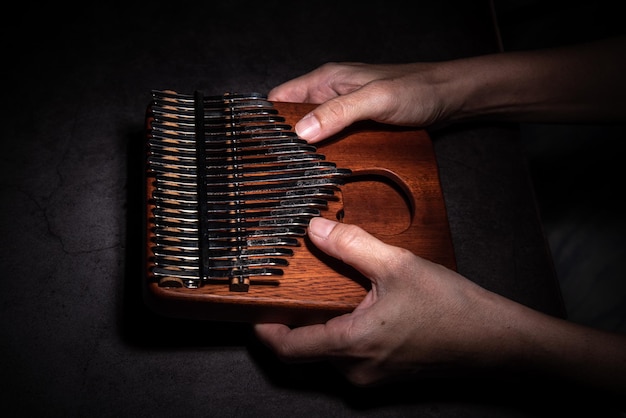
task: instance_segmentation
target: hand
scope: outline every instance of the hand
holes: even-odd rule
[[[466,120],[485,119],[524,122],[580,123],[585,122],[623,122],[626,118],[623,103],[626,87],[623,75],[626,70],[625,36],[590,43],[546,50],[499,53],[440,62],[377,65],[358,63],[327,63],[309,73],[281,84],[270,91],[268,97],[270,101],[299,102],[321,104],[295,125],[295,131],[302,138],[312,143],[325,139],[357,121],[370,119],[378,122],[407,126],[428,127]]]
[[[268,95],[269,100],[274,101],[310,103],[322,104],[295,125],[296,134],[310,142],[317,142],[334,134],[356,121],[370,119],[378,122],[409,126],[426,126],[446,118],[455,110],[452,101],[454,95],[447,95],[437,90],[442,83],[437,83],[435,78],[445,64],[437,66],[427,63],[398,64],[390,65],[372,65],[357,63],[328,63],[311,72],[287,82],[271,90]]]
[[[336,223],[317,216],[311,220],[308,232],[311,241],[323,251],[354,267],[370,279],[372,286],[364,299],[352,313],[336,317],[323,324],[293,328],[278,324],[255,324],[256,335],[282,359],[289,362],[327,360],[336,365],[352,383],[362,385],[446,371],[473,370],[511,370],[561,377],[624,395],[626,384],[626,335],[604,332],[541,313],[484,289],[457,273],[402,249],[385,244],[356,226]],[[384,65],[371,65],[356,63],[330,63],[273,89],[267,96],[272,101],[316,103],[321,104],[295,125],[298,136],[317,143],[357,121],[367,119],[396,125],[425,126],[465,120],[490,118],[496,120],[542,122],[611,122],[624,120],[624,106],[626,57],[623,53],[626,36],[581,45],[543,51],[524,51],[472,57],[445,62]],[[590,64],[597,73],[590,78]]]
[[[337,223],[317,216],[311,220],[308,234],[313,243],[325,252],[355,267],[372,281],[372,287],[364,299],[352,313],[334,318],[323,324],[307,326],[293,329],[281,324],[255,324],[255,331],[259,339],[275,351],[280,358],[288,362],[329,360],[355,384],[365,385],[453,368],[464,368],[484,365],[487,358],[491,364],[504,361],[503,355],[509,351],[501,348],[511,340],[499,337],[515,321],[510,312],[525,311],[524,307],[487,291],[453,271],[419,257],[406,250],[385,244],[356,226]]]

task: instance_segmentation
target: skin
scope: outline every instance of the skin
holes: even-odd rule
[[[385,244],[356,226],[334,222],[323,218],[312,218],[307,234],[317,247],[361,271],[372,283],[371,291],[352,313],[336,317],[323,324],[291,328],[282,324],[254,324],[258,338],[286,362],[330,361],[355,385],[366,386],[436,374],[463,372],[503,371],[531,373],[564,379],[621,395],[626,394],[626,335],[593,329],[541,313],[482,288],[458,273],[419,257],[404,249]],[[593,43],[550,50],[495,54],[444,62],[379,65],[355,63],[329,63],[273,89],[268,96],[273,101],[319,103],[318,107],[296,124],[296,133],[311,143],[320,141],[359,120],[370,119],[386,123],[411,126],[432,126],[473,119],[539,122],[623,122],[626,118],[623,99],[626,95],[626,38],[619,38]]]

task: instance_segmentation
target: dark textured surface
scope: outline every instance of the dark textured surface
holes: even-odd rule
[[[583,125],[526,124],[521,126],[521,138],[527,158],[545,233],[552,255],[568,318],[572,321],[616,332],[626,332],[626,279],[622,262],[626,257],[626,204],[620,193],[623,189],[621,172],[625,153],[626,124],[611,124]],[[513,50],[552,47],[626,34],[621,4],[608,0],[577,2],[557,0],[507,0],[494,2],[500,25],[504,49]]]
[[[73,416],[387,416],[418,415],[438,417],[552,416],[553,412],[594,410],[598,408],[581,397],[557,394],[549,382],[532,380],[501,382],[471,377],[461,380],[426,381],[402,388],[360,390],[346,385],[340,376],[324,365],[286,366],[257,344],[247,325],[182,321],[156,317],[144,308],[141,298],[141,151],[143,120],[151,89],[169,88],[183,92],[268,91],[271,87],[331,60],[387,62],[446,59],[495,51],[496,45],[487,2],[441,1],[417,5],[410,11],[392,2],[357,8],[333,1],[297,6],[277,2],[241,3],[152,2],[144,8],[104,3],[66,11],[59,5],[16,12],[2,29],[8,68],[5,84],[0,190],[2,291],[0,298],[0,392],[3,403],[18,415]],[[516,127],[505,126],[461,126],[433,133],[459,270],[476,282],[528,305],[559,316],[562,312],[551,261],[543,238]]]

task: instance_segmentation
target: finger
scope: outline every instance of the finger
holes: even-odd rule
[[[264,323],[254,324],[254,331],[257,337],[261,342],[272,350],[281,360],[289,362],[297,362],[321,360],[330,357],[335,349],[335,345],[338,340],[332,336],[331,328],[324,324],[317,324],[291,329],[287,326],[282,324]]]
[[[323,103],[302,118],[294,127],[297,135],[311,143],[318,142],[331,136],[358,121],[370,119],[380,121],[385,119],[390,111],[388,94],[374,85],[368,85],[352,92],[332,98]]]
[[[329,255],[339,259],[357,269],[364,275],[374,282],[378,282],[389,274],[391,263],[398,264],[399,256],[406,251],[384,243],[357,226],[335,222],[322,217],[316,217],[311,219],[308,230],[308,234],[312,242],[320,249]]]
[[[340,65],[331,63],[327,63],[310,72],[302,75],[273,88],[268,94],[269,101],[277,101],[297,103],[309,103],[320,104],[340,94],[334,87],[337,82],[334,78],[338,68],[344,68]]]
[[[337,96],[337,92],[332,89],[331,84],[327,79],[332,75],[332,71],[329,71],[329,65],[325,65],[310,72],[290,80],[275,87],[268,92],[268,100],[280,102],[303,103],[310,103],[319,104],[329,99]]]
[[[306,76],[302,76],[284,83],[271,89],[268,95],[268,100],[277,102],[303,103],[307,102],[308,93]]]

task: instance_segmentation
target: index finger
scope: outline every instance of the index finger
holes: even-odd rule
[[[315,361],[324,359],[329,357],[333,350],[335,339],[332,338],[330,328],[325,324],[318,324],[299,327],[292,329],[283,324],[265,323],[254,324],[254,330],[257,337],[260,341],[271,349],[280,358],[284,361],[293,362]]]

